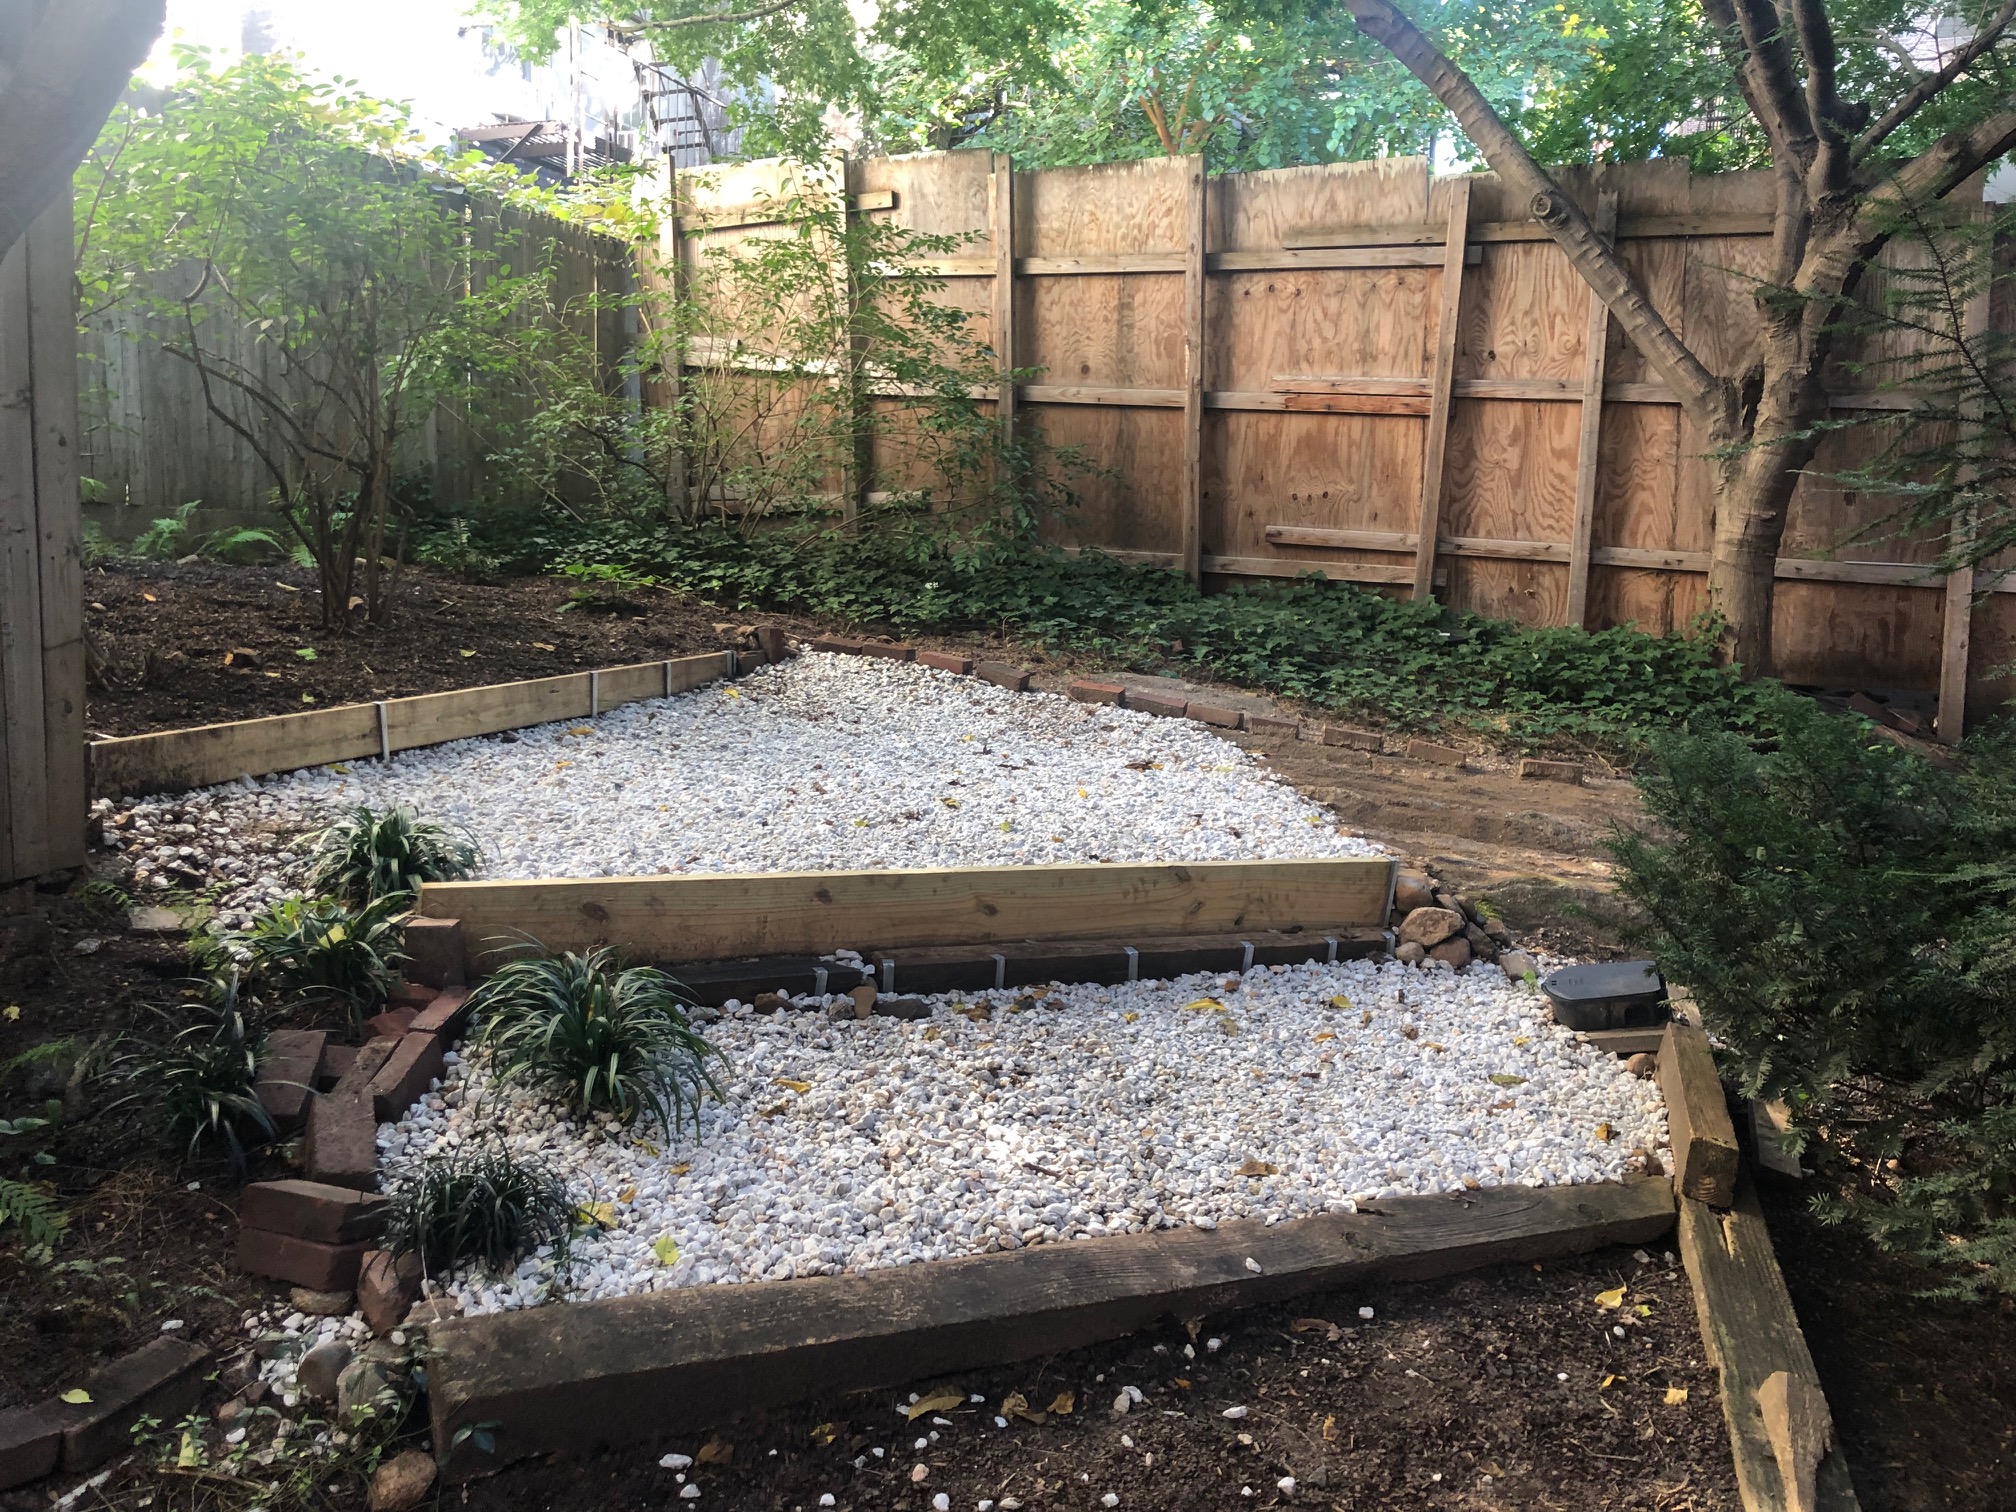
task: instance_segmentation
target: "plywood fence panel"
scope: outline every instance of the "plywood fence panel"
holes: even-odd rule
[[[1061,523],[1067,538],[1127,551],[1177,552],[1181,530],[1177,510],[1181,496],[1182,410],[1039,403],[1023,407],[1021,423],[1035,427],[1050,446],[1077,449],[1096,472],[1084,472],[1067,478],[1082,501],[1074,517]]]

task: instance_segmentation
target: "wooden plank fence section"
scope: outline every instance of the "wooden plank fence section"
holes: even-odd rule
[[[1217,175],[1196,187],[1193,158],[1014,173],[1012,195],[1000,194],[991,156],[955,152],[861,163],[860,181],[902,190],[881,214],[919,230],[974,236],[975,252],[914,265],[949,280],[942,298],[972,311],[1036,378],[1006,397],[1024,428],[1082,452],[1100,471],[1082,481],[1083,507],[1055,539],[1219,578],[1320,575],[1392,591],[1436,592],[1454,607],[1534,623],[1683,631],[1703,607],[1714,498],[1707,463],[1672,393],[1656,380],[1542,230],[1489,174],[1436,181],[1419,159]],[[1936,541],[1890,541],[1879,562],[1835,559],[1847,532],[1881,518],[1883,501],[1841,493],[1818,474],[1862,461],[1878,438],[1837,433],[1795,497],[1780,563],[1779,666],[1791,681],[1944,691],[1948,729],[2016,688],[1995,675],[2016,648],[2016,600],[1979,603],[1935,572]],[[1607,225],[1658,306],[1716,363],[1740,348],[1755,320],[1750,281],[1768,259],[1771,195],[1767,175],[1692,176],[1681,161],[1561,169],[1562,178]],[[1833,407],[1848,415],[1908,410],[1914,396],[1881,387],[1852,341],[1825,377]],[[690,196],[737,195],[740,179],[713,190],[694,177]]]
[[[66,196],[42,214],[0,263],[0,885],[82,865],[85,858],[86,804],[83,747],[85,665],[82,625],[75,332],[71,207]]]
[[[418,909],[424,917],[460,919],[474,970],[499,943],[534,937],[553,950],[580,950],[608,943],[655,962],[672,963],[869,948],[975,944],[1034,939],[1075,940],[1125,936],[1384,926],[1397,863],[1385,857],[1262,861],[719,874],[425,884]]]
[[[91,784],[98,793],[131,795],[199,787],[260,775],[370,757],[565,719],[589,717],[626,703],[667,696],[734,674],[735,653],[722,652],[559,676],[97,741],[90,745]]]
[[[1376,1212],[1105,1237],[828,1277],[675,1288],[640,1295],[446,1320],[429,1332],[434,1441],[453,1447],[446,1473],[457,1479],[533,1454],[573,1453],[704,1429],[735,1413],[1040,1357],[1124,1336],[1163,1317],[1201,1317],[1379,1278],[1425,1279],[1510,1261],[1541,1261],[1617,1243],[1652,1243],[1671,1230],[1674,1206],[1669,1183],[1654,1178],[1625,1184],[1519,1188],[1382,1200]],[[494,1436],[495,1454],[477,1453],[464,1430],[479,1424]]]

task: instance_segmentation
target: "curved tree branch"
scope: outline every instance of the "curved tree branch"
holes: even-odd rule
[[[1653,304],[1636,276],[1591,224],[1581,209],[1532,158],[1467,75],[1440,53],[1419,29],[1387,0],[1343,0],[1362,31],[1393,54],[1449,109],[1492,169],[1518,195],[1528,200],[1531,210],[1658,375],[1674,390],[1691,417],[1706,430],[1719,430],[1726,417],[1727,387],[1687,348]]]
[[[611,29],[625,34],[684,29],[701,26],[739,24],[768,17],[796,8],[803,0],[771,0],[771,2],[738,12],[714,12],[660,20],[638,20],[612,25]]]
[[[1920,76],[1906,95],[1865,131],[1854,146],[1851,158],[1858,164],[1920,109],[1963,74],[1975,61],[1994,47],[2016,18],[2016,0],[2003,0],[2002,5],[1978,33],[1934,74]]]

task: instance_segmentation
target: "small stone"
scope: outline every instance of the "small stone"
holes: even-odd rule
[[[1649,1052],[1638,1052],[1629,1057],[1626,1063],[1627,1070],[1634,1076],[1640,1079],[1650,1079],[1656,1074],[1657,1064],[1657,1057]]]
[[[402,1322],[418,1297],[422,1278],[419,1257],[410,1251],[396,1256],[385,1250],[372,1250],[365,1253],[360,1271],[357,1296],[360,1309],[372,1330],[381,1335],[389,1333]]]
[[[1362,1306],[1357,1310],[1357,1314],[1361,1320],[1370,1321],[1374,1319],[1376,1315],[1375,1309],[1370,1306]]]
[[[1242,1420],[1249,1414],[1246,1406],[1241,1405],[1224,1409],[1221,1414],[1224,1418],[1235,1420]]]
[[[1464,915],[1452,909],[1425,907],[1412,910],[1404,919],[1399,930],[1401,944],[1417,943],[1426,948],[1432,948],[1455,936],[1465,927]]]
[[[1396,960],[1405,965],[1418,965],[1427,958],[1427,948],[1417,942],[1411,941],[1398,946],[1394,954]]]
[[[773,1014],[790,1006],[789,999],[782,994],[772,991],[766,991],[756,995],[751,1004],[752,1012],[765,1015]]]
[[[874,985],[865,983],[851,990],[847,995],[854,1001],[854,1016],[857,1020],[869,1018],[879,994]]]
[[[296,1371],[296,1382],[301,1393],[313,1400],[328,1402],[337,1400],[340,1378],[352,1362],[353,1354],[348,1345],[335,1340],[315,1345],[302,1356]]]
[[[950,1498],[948,1493],[941,1492],[934,1495],[932,1502],[933,1512],[949,1512],[950,1506]]]
[[[1431,959],[1443,962],[1457,969],[1467,966],[1472,961],[1472,950],[1469,942],[1459,936],[1450,938],[1432,948],[1428,953]]]
[[[1509,979],[1516,982],[1525,980],[1530,977],[1537,978],[1539,971],[1538,962],[1527,952],[1519,950],[1502,951],[1497,963]]]
[[[701,1488],[696,1484],[689,1483],[682,1488],[679,1493],[679,1498],[683,1500],[691,1500],[698,1499],[701,1494]]]
[[[436,1478],[436,1467],[432,1456],[418,1449],[408,1449],[379,1465],[370,1480],[368,1503],[369,1512],[410,1512],[424,1501]]]
[[[1292,1495],[1296,1488],[1297,1482],[1295,1476],[1289,1475],[1277,1479],[1277,1488],[1285,1494]]]
[[[1112,1405],[1112,1415],[1117,1416],[1125,1416],[1131,1411],[1132,1399],[1129,1393],[1122,1391],[1115,1398]]]
[[[927,1479],[929,1474],[929,1467],[922,1463],[914,1465],[910,1475],[912,1483],[921,1483]]]
[[[347,1315],[352,1309],[355,1294],[349,1290],[333,1290],[325,1291],[302,1287],[290,1289],[290,1300],[297,1310],[307,1315],[329,1317]]]
[[[677,1471],[689,1468],[694,1464],[693,1457],[677,1453],[666,1453],[658,1462],[661,1467]]]

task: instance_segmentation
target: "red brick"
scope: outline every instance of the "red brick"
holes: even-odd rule
[[[974,666],[974,659],[957,653],[921,650],[916,653],[916,660],[923,665],[960,675],[970,674]]]
[[[1379,732],[1338,725],[1322,726],[1321,736],[1323,744],[1375,752],[1383,751],[1385,737]]]
[[[1240,729],[1243,724],[1243,712],[1231,709],[1192,702],[1187,706],[1186,715],[1192,720],[1221,728]]]
[[[398,1045],[399,1038],[386,1036],[373,1038],[356,1050],[350,1066],[336,1083],[336,1090],[355,1092],[366,1088]]]
[[[870,641],[866,641],[860,644],[857,654],[866,656],[905,662],[916,660],[916,649],[908,644]]]
[[[59,1404],[44,1404],[0,1411],[0,1490],[7,1490],[30,1483],[54,1472],[60,1460],[66,1416]]]
[[[268,1034],[260,1052],[255,1093],[281,1133],[291,1132],[301,1126],[328,1036],[324,1031],[276,1030]]]
[[[815,652],[856,655],[861,654],[863,643],[853,639],[837,637],[823,637],[813,640],[808,649]]]
[[[1246,729],[1253,734],[1292,739],[1297,736],[1300,726],[1296,719],[1248,713],[1246,717]]]
[[[87,1472],[132,1448],[132,1427],[144,1416],[171,1424],[190,1412],[201,1400],[211,1356],[208,1349],[164,1336],[90,1374],[80,1385],[91,1397],[89,1404],[61,1405],[66,1413],[75,1413],[64,1426],[62,1468],[66,1474]]]
[[[1423,740],[1416,739],[1410,741],[1407,747],[1407,755],[1412,759],[1453,767],[1460,768],[1466,764],[1465,753],[1458,749],[1443,746]]]
[[[441,1036],[422,1032],[406,1034],[373,1079],[370,1090],[375,1118],[380,1123],[395,1121],[421,1096],[428,1092],[430,1082],[443,1074],[446,1045]]]
[[[411,1022],[409,1032],[443,1035],[450,1040],[459,1035],[468,1018],[470,989],[458,986],[446,989]]]
[[[318,1065],[315,1079],[317,1091],[328,1091],[338,1084],[352,1069],[360,1053],[360,1046],[329,1045],[325,1047]]]
[[[408,958],[405,969],[409,980],[429,987],[440,988],[462,984],[466,979],[466,948],[461,922],[456,919],[434,918],[414,918],[407,921],[403,931],[403,948]]]
[[[1068,690],[1068,697],[1084,704],[1117,706],[1126,702],[1126,688],[1121,684],[1106,683],[1085,679],[1078,679],[1073,681]]]
[[[291,1178],[248,1185],[241,1193],[238,1216],[243,1226],[327,1244],[345,1244],[374,1240],[383,1232],[389,1202],[384,1196],[328,1184]]]
[[[1522,758],[1519,767],[1519,775],[1522,779],[1551,781],[1580,786],[1584,773],[1582,765],[1577,762]]]
[[[270,1231],[240,1226],[237,1254],[237,1268],[251,1274],[269,1277],[314,1290],[351,1291],[356,1285],[367,1243],[329,1244]]]
[[[973,668],[973,674],[983,680],[1012,691],[1025,691],[1029,688],[1032,674],[1025,670],[994,662],[981,661]]]
[[[317,1096],[311,1103],[307,1117],[304,1163],[310,1180],[369,1192],[377,1189],[376,1117],[370,1088],[340,1086],[335,1091]]]
[[[386,1009],[409,1007],[417,1011],[428,1005],[439,989],[426,984],[409,981],[402,983],[388,994],[385,1005]]]
[[[1187,701],[1159,696],[1130,688],[1127,700],[1127,706],[1138,711],[1165,717],[1184,717],[1189,707]]]
[[[384,1250],[367,1251],[361,1264],[357,1286],[358,1302],[366,1321],[376,1334],[384,1335],[400,1324],[419,1296],[422,1276],[418,1257],[410,1252],[396,1256]]]
[[[399,1039],[404,1036],[420,1011],[409,1006],[386,1010],[366,1020],[364,1026],[370,1037]]]

